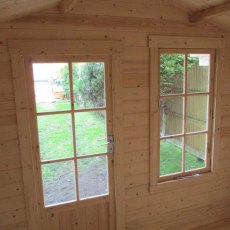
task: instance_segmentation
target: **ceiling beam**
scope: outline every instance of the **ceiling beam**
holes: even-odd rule
[[[72,10],[79,1],[80,0],[62,0],[59,5],[59,11],[63,14],[65,14]]]
[[[15,1],[15,3],[9,2],[11,3],[6,4],[6,2],[4,2],[0,3],[0,22],[3,22],[16,19],[22,17],[26,16],[32,13],[34,13],[52,8],[56,6],[59,2],[61,0],[38,0],[34,1],[30,0],[25,0],[23,1]]]
[[[219,14],[229,11],[230,11],[230,3],[228,0],[228,2],[215,6],[205,9],[194,12],[189,18],[189,21],[193,23],[194,23],[203,19]]]

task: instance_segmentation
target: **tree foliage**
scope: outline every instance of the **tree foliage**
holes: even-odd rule
[[[183,88],[184,70],[185,69],[184,65],[185,59],[185,55],[183,54],[161,54],[160,59],[160,89],[162,94],[172,94],[181,93],[183,92]],[[187,64],[188,69],[192,67],[194,65],[198,63],[198,58],[196,57],[188,57],[188,66]]]
[[[79,63],[73,63],[72,68],[73,86],[75,106],[78,107],[90,108],[101,107],[105,106],[104,85],[104,63],[89,62],[81,64]],[[64,67],[61,71],[62,81],[63,88],[66,96],[69,97],[70,94],[69,79],[68,67]]]
[[[83,106],[87,108],[98,107],[103,107],[104,105],[104,64],[102,63],[96,63],[90,62],[92,63],[86,63],[86,64],[82,66],[79,77],[75,76],[73,77],[78,79],[77,80],[75,85],[76,89],[76,97],[79,96],[80,98],[79,102],[80,101],[84,104]]]
[[[183,54],[161,54],[160,57],[160,91],[161,95],[183,93],[184,89],[185,62],[185,55]],[[166,115],[173,113],[173,114],[179,112],[174,110],[179,108],[178,107],[173,105],[178,104],[178,99],[177,97],[173,97],[168,99],[162,100],[164,99],[160,100],[160,105],[161,123],[160,128],[161,126],[161,132],[165,134],[165,131],[167,119]],[[187,62],[187,67],[188,71],[193,66],[198,64],[199,57],[188,57]]]

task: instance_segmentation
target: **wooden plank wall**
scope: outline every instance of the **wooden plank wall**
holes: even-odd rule
[[[180,183],[179,185],[169,186],[158,189],[151,194],[148,191],[149,175],[148,154],[149,150],[148,107],[149,102],[148,93],[148,80],[145,81],[145,85],[138,84],[136,79],[129,80],[129,82],[135,81],[136,85],[132,83],[124,85],[124,119],[126,119],[125,126],[130,126],[127,130],[125,145],[126,173],[125,177],[126,185],[126,217],[127,229],[133,230],[134,229],[142,230],[149,229],[188,229],[222,218],[226,218],[230,209],[229,203],[229,133],[229,87],[229,49],[226,49],[224,60],[224,67],[221,86],[221,108],[222,112],[221,119],[221,138],[220,149],[217,150],[216,155],[218,176],[214,179],[209,179],[187,184]],[[126,81],[126,72],[130,72],[137,73],[136,69],[136,63],[140,64],[138,71],[139,79],[143,80],[148,77],[148,50],[138,47],[131,47],[125,51],[123,63],[125,64],[123,70],[124,81]]]
[[[96,230],[108,230],[109,228],[109,222],[107,216],[109,212],[109,206],[106,202],[101,204],[95,205],[88,207],[80,208],[76,210],[69,210],[61,211],[54,213],[52,212],[48,214],[45,218],[46,218],[45,222],[46,224],[42,227],[48,230]]]
[[[7,229],[26,229],[26,225],[25,202],[24,200],[23,189],[21,167],[19,149],[19,144],[17,130],[16,114],[15,107],[13,87],[11,71],[11,67],[10,58],[8,54],[6,44],[0,46],[0,108],[1,106],[0,115],[0,228]]]
[[[148,34],[219,37],[223,35],[221,31],[206,24],[187,26],[184,13],[177,14],[177,22],[161,21],[161,15],[166,15],[168,20],[172,19],[177,10],[160,5],[161,14],[156,14],[155,19],[148,19],[153,16],[150,12],[151,6],[154,12],[159,12],[156,8],[161,1],[151,4],[149,0],[136,0],[131,3],[127,0],[119,1],[118,5],[113,1],[97,1],[102,7],[95,4],[90,5],[92,1],[81,1],[80,7],[76,8],[70,16],[60,17],[55,9],[15,22],[0,25],[0,138],[0,229],[7,230],[26,230],[26,224],[25,199],[24,201],[16,116],[10,59],[7,48],[7,40],[13,39],[114,39],[123,41],[125,48],[122,58],[123,90],[123,102],[122,106],[124,123],[123,131],[124,135],[124,149],[123,158],[125,166],[125,198],[126,230],[191,229],[230,217],[230,156],[229,152],[230,146],[230,43],[224,54],[223,75],[219,78],[221,93],[220,110],[221,114],[220,145],[216,152],[217,173],[216,177],[189,183],[176,183],[158,189],[149,193],[149,186],[149,50],[147,42]],[[63,224],[66,220],[60,213],[58,221]],[[104,18],[91,16],[96,13]],[[118,18],[126,16],[131,18]],[[101,229],[98,227],[93,230]]]

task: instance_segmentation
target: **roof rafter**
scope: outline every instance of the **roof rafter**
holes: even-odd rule
[[[80,0],[62,0],[59,5],[59,9],[62,14],[65,14],[72,10],[79,1]]]
[[[202,19],[206,18],[219,14],[229,11],[230,11],[230,3],[228,0],[228,2],[215,6],[205,9],[194,12],[189,18],[189,21],[193,23],[194,23],[201,20]]]
[[[49,9],[55,7],[59,1],[60,0],[52,0],[46,1],[48,0],[42,0],[36,1],[24,0],[26,1],[18,2],[17,2],[13,4],[6,4],[6,2],[4,2],[0,3],[0,22],[2,22],[19,18],[26,16],[32,13],[35,13],[40,11]]]

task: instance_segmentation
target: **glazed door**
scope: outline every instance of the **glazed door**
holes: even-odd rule
[[[99,56],[95,57],[83,56],[79,57],[57,58],[53,57],[45,58],[30,58],[27,63],[28,78],[31,84],[30,93],[31,109],[31,121],[33,146],[38,146],[34,151],[36,163],[38,189],[37,193],[43,229],[52,230],[71,229],[78,230],[102,230],[115,229],[113,153],[113,140],[112,107],[110,57]]]

